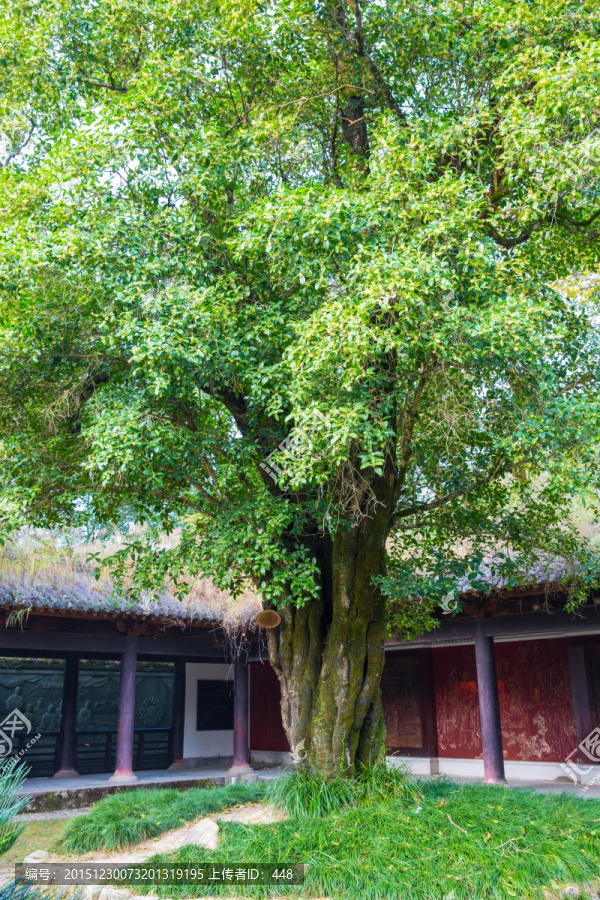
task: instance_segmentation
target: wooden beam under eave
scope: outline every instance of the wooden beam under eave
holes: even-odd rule
[[[36,610],[29,613],[23,629],[34,631],[39,630],[53,632],[60,632],[81,633],[84,629],[86,633],[111,635],[120,633],[120,624],[129,630],[140,623],[140,618],[136,616],[104,617],[79,614],[72,611],[61,612],[61,614],[51,613],[47,610]],[[199,638],[208,638],[213,640],[214,626],[209,627],[199,623],[193,623],[186,626],[186,630],[182,632],[181,627],[174,623],[170,626],[162,622],[147,619],[143,622],[148,635],[162,638],[166,635],[178,639],[185,634],[194,639]]]
[[[41,631],[15,629],[0,629],[0,655],[14,655],[35,656],[41,653],[60,657],[68,652],[76,652],[83,656],[105,656],[115,658],[124,652],[127,636],[114,634],[107,635],[58,631]],[[146,637],[137,638],[139,655],[143,657],[156,657],[171,658],[184,657],[190,661],[225,662],[230,658],[227,644],[220,645],[215,641],[210,642],[201,639],[182,642],[174,638]]]
[[[410,641],[405,641],[398,637],[389,639],[386,643],[386,649],[406,649],[429,646],[433,647],[448,644],[474,644],[476,623],[481,621],[484,634],[499,640],[538,639],[562,637],[570,637],[578,635],[600,635],[600,609],[594,605],[588,605],[577,610],[576,614],[568,614],[559,609],[550,613],[542,611],[511,616],[505,615],[482,618],[456,618],[448,616],[447,621],[442,620],[439,627]]]

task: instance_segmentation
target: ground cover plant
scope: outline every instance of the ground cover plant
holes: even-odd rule
[[[87,815],[70,820],[56,842],[55,849],[66,854],[81,854],[96,850],[109,850],[116,849],[154,837],[166,831],[178,828],[189,821],[240,803],[256,802],[264,796],[265,787],[261,781],[251,784],[236,784],[223,787],[201,788],[191,788],[184,791],[173,789],[134,790],[107,796],[98,802]]]
[[[245,862],[302,862],[307,865],[305,887],[287,888],[289,895],[355,900],[506,900],[544,897],[544,892],[568,885],[590,886],[600,875],[600,801],[582,799],[567,793],[559,795],[481,785],[460,786],[444,779],[419,783],[421,799],[393,796],[357,806],[343,805],[328,815],[296,815],[274,825],[246,826],[235,823],[222,823],[219,851],[211,852],[188,846],[175,854],[154,857],[152,862],[227,865]],[[232,888],[206,885],[196,888],[189,885],[157,887],[159,897],[228,896]],[[237,895],[269,897],[268,889],[236,886]],[[280,885],[275,890],[278,897],[286,893]],[[152,889],[136,888],[142,894]]]

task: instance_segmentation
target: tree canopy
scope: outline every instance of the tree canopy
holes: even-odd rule
[[[346,535],[357,534],[378,558],[355,589],[376,610],[371,585],[387,600],[388,626],[410,634],[429,626],[431,610],[464,577],[482,587],[492,573],[517,582],[531,564],[558,554],[575,564],[574,600],[596,574],[597,563],[567,522],[572,495],[593,496],[598,460],[598,327],[595,274],[599,259],[600,173],[596,128],[600,114],[600,12],[591,0],[380,2],[125,0],[15,1],[2,24],[0,80],[3,126],[0,379],[4,525],[134,521],[182,533],[175,549],[133,545],[140,585],[165,574],[200,573],[234,591],[250,580],[269,606],[296,607],[319,619],[320,642],[352,602],[334,600],[349,565]],[[271,654],[284,678],[283,639]]]

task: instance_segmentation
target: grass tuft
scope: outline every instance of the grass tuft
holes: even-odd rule
[[[399,766],[389,767],[381,763],[360,769],[356,777],[348,778],[342,774],[332,779],[311,770],[300,769],[288,776],[277,779],[267,787],[267,796],[270,801],[292,816],[322,817],[331,815],[348,806],[368,806],[388,800],[398,800],[414,803],[422,799],[422,792],[406,768]]]
[[[56,842],[54,849],[65,854],[80,854],[102,849],[115,850],[157,836],[169,830],[178,828],[192,820],[237,804],[261,801],[266,789],[261,781],[251,784],[236,784],[223,787],[203,788],[190,788],[186,790],[168,789],[133,790],[107,796],[94,805],[91,811],[86,815],[70,820]]]

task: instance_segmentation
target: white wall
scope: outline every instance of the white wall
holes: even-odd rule
[[[484,774],[483,759],[426,758],[415,758],[395,755],[387,758],[390,764],[405,764],[415,775],[444,774],[450,777],[462,777],[483,780]],[[505,774],[508,779],[521,780],[534,782],[557,781],[568,783],[573,783],[561,767],[560,763],[529,761],[516,761],[504,760]],[[598,771],[598,779],[595,783],[600,783],[600,767],[591,767],[589,774],[582,778],[583,782],[593,777],[594,771]]]
[[[292,762],[290,753],[282,751],[270,751],[250,750],[250,763],[262,764],[272,766],[289,766]]]
[[[233,678],[233,671],[231,666],[227,664],[212,663],[208,664],[192,663],[186,663],[186,687],[184,733],[184,760],[191,761],[203,757],[231,757],[233,753],[233,731],[196,731],[197,703],[198,680],[225,680]]]

